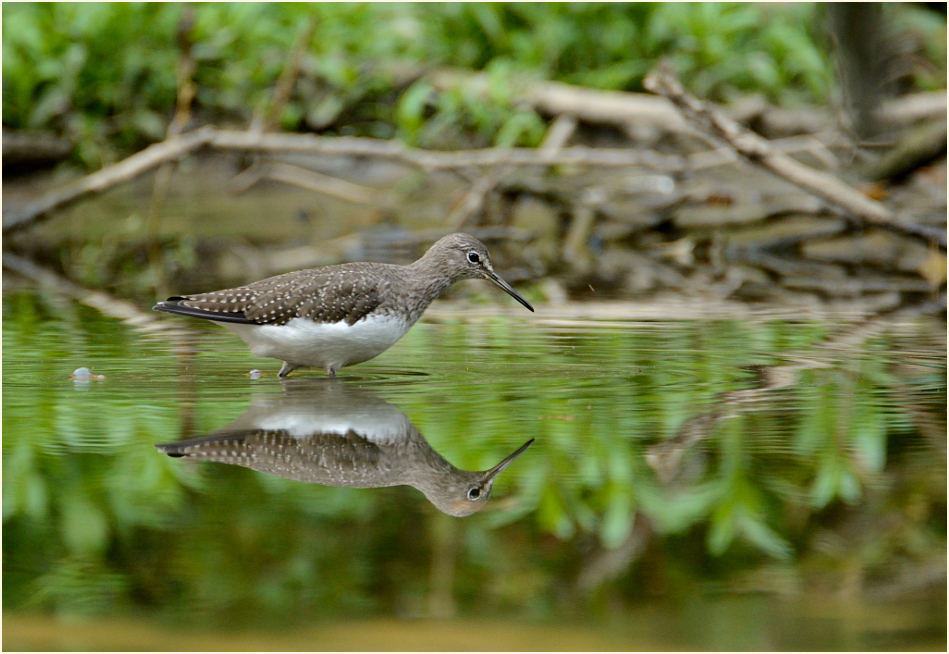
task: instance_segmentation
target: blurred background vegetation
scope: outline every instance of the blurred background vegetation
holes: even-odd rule
[[[3,125],[8,128],[53,130],[77,144],[76,158],[93,169],[164,137],[175,107],[177,62],[184,56],[194,59],[195,111],[202,121],[244,127],[263,110],[291,50],[313,22],[315,30],[303,57],[301,76],[279,120],[283,129],[402,139],[432,148],[445,143],[445,132],[462,131],[475,145],[538,145],[545,124],[532,110],[519,107],[510,90],[528,79],[556,80],[601,89],[640,91],[643,76],[663,56],[669,57],[687,86],[702,97],[725,102],[744,92],[756,92],[779,104],[825,103],[835,98],[835,71],[826,24],[826,7],[818,3],[747,4],[743,3],[216,3],[188,5],[169,3],[11,3],[3,6]],[[885,4],[885,18],[897,51],[909,64],[897,73],[904,90],[944,89],[946,76],[945,16],[917,4]],[[487,71],[492,89],[486,98],[455,89],[434,92],[422,75],[441,66]]]

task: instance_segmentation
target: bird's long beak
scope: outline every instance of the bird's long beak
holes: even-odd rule
[[[494,467],[484,473],[484,482],[490,482],[504,470],[518,457],[529,448],[534,441],[532,438],[513,453],[507,457]]]
[[[487,278],[515,299],[529,310],[533,312],[534,308],[522,297],[506,282],[495,273],[492,271],[484,271]]]

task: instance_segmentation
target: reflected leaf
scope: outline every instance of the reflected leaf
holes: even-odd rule
[[[75,554],[101,554],[107,546],[109,535],[109,526],[107,518],[101,509],[93,504],[87,497],[77,493],[73,493],[66,497],[62,498],[61,508],[61,527],[64,541],[67,547]]]
[[[546,531],[553,534],[564,541],[574,534],[575,529],[557,490],[549,485],[544,491],[539,505],[537,518],[539,526]]]
[[[707,537],[707,545],[711,553],[718,556],[724,553],[735,537],[735,522],[732,507],[725,505],[721,505],[712,514],[710,522],[710,527]]]
[[[793,551],[789,543],[761,520],[756,520],[746,514],[742,519],[741,528],[742,532],[748,540],[770,555],[780,559],[787,559],[792,556]]]
[[[843,467],[840,472],[839,483],[839,493],[842,499],[849,504],[854,504],[860,499],[861,493],[860,485],[858,480],[851,470]]]
[[[834,458],[825,459],[825,463],[819,468],[811,490],[811,505],[818,509],[826,507],[835,496],[839,477],[839,469]]]
[[[584,531],[594,531],[598,522],[599,514],[589,503],[575,493],[571,493],[569,500],[569,514],[572,520]]]
[[[24,513],[32,520],[39,522],[45,519],[47,516],[49,504],[49,495],[46,482],[42,476],[35,471],[30,471],[26,476],[24,481],[23,498],[24,496],[23,505]]]
[[[875,404],[862,394],[855,403],[854,414],[851,424],[852,442],[859,460],[868,471],[877,472],[882,470],[886,461],[886,453],[887,439],[885,419],[882,408]]]
[[[824,508],[838,496],[846,502],[852,504],[859,500],[861,494],[860,485],[857,479],[848,467],[849,461],[832,450],[822,456],[822,463],[818,470],[811,492],[811,504],[816,508]]]
[[[835,423],[835,413],[833,404],[834,390],[830,385],[813,385],[813,371],[803,371],[800,395],[800,407],[802,415],[798,423],[794,441],[794,451],[801,455],[808,455],[820,450],[822,446],[831,436]]]
[[[595,488],[602,484],[603,472],[600,465],[603,457],[602,451],[594,453],[592,452],[585,452],[580,461],[578,468],[578,473],[585,486]]]
[[[67,557],[56,562],[49,571],[35,579],[32,585],[34,590],[29,602],[33,607],[52,608],[59,614],[87,616],[114,612],[116,601],[127,585],[125,576],[107,570],[99,563],[83,557]]]
[[[641,492],[639,497],[642,507],[665,533],[676,533],[684,531],[693,525],[705,519],[713,506],[720,496],[719,486],[715,483],[708,483],[689,489],[675,491],[664,497],[651,492],[647,493]]]
[[[622,544],[628,537],[632,528],[634,515],[632,511],[632,504],[629,494],[618,490],[613,492],[602,521],[600,532],[600,537],[604,546],[609,549],[615,548]]]

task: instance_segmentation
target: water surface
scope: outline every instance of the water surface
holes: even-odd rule
[[[277,380],[278,361],[253,357],[235,336],[183,321],[192,335],[143,334],[78,305],[24,290],[4,294],[3,357],[4,647],[33,649],[220,648],[409,649],[946,649],[946,326],[917,318],[870,323],[807,319],[538,321],[531,318],[422,322],[385,354],[328,382],[321,371],[301,371],[291,383]],[[154,445],[215,433],[259,406],[277,406],[292,388],[304,388],[303,404],[324,405],[334,382],[344,394],[402,415],[438,456],[462,470],[488,470],[531,438],[535,443],[499,475],[484,510],[463,519],[444,514],[413,487],[353,488],[309,484],[236,466],[169,458]],[[69,376],[82,365],[105,378],[75,381]]]

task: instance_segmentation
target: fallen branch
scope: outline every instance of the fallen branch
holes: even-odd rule
[[[577,118],[570,114],[560,114],[549,127],[539,148],[543,152],[555,153],[563,148],[574,133],[577,127],[579,122]]]
[[[674,107],[667,102],[648,94],[597,90],[555,82],[542,82],[529,87],[528,100],[541,112],[554,115],[571,114],[587,122],[621,125],[632,123],[660,127],[665,131],[692,133],[694,129],[676,112]]]
[[[415,149],[398,142],[364,137],[322,137],[310,134],[269,134],[238,131],[218,130],[209,145],[217,149],[266,152],[284,152],[313,153],[341,156],[362,156],[391,159],[429,171],[473,167],[489,167],[501,164],[522,165],[589,165],[615,167],[639,166],[671,171],[681,171],[689,168],[688,158],[625,148],[591,148],[578,146],[552,151],[542,151],[526,148],[491,148],[450,152]]]
[[[535,82],[523,81],[516,95],[517,101],[527,104],[542,113],[555,116],[567,114],[589,123],[615,125],[621,127],[632,124],[657,128],[667,132],[695,133],[695,129],[683,119],[672,104],[666,100],[649,94],[598,90],[557,82],[545,81]],[[433,72],[428,78],[436,89],[443,90],[463,86],[467,91],[488,96],[490,84],[488,74],[449,69]]]
[[[429,171],[470,167],[489,167],[505,164],[521,166],[530,165],[581,165],[615,167],[645,167],[670,172],[677,172],[726,163],[734,156],[730,153],[692,162],[690,158],[629,149],[600,149],[581,147],[548,150],[492,148],[479,150],[452,152],[429,151],[411,148],[399,142],[361,137],[321,137],[311,134],[269,134],[256,131],[232,131],[206,127],[154,144],[118,163],[91,174],[60,189],[51,191],[35,202],[3,211],[3,233],[17,229],[45,216],[54,210],[93,194],[100,193],[204,146],[225,150],[268,152],[290,152],[344,156],[362,156],[394,160]],[[247,188],[269,171],[258,169],[244,177],[237,178],[231,188]],[[277,172],[288,182],[287,175]],[[319,190],[326,192],[324,184]]]
[[[644,80],[644,87],[653,92],[666,97],[676,105],[685,117],[721,139],[742,156],[750,161],[761,165],[780,177],[840,207],[865,222],[939,243],[942,247],[946,247],[946,234],[931,227],[898,221],[893,213],[883,205],[866,197],[837,179],[808,167],[772,147],[768,141],[748,130],[708,103],[702,102],[686,91],[669,64],[664,62],[655,68]]]
[[[440,228],[391,234],[385,233],[371,237],[383,241],[391,247],[416,247],[422,245],[429,245],[454,231],[449,228]],[[500,226],[476,227],[465,230],[472,236],[488,244],[496,242],[507,242],[522,245],[530,243],[535,236],[529,231],[512,227]],[[365,234],[361,238],[361,246],[365,247]]]
[[[286,183],[348,201],[360,204],[377,205],[386,204],[387,196],[384,192],[368,187],[346,181],[295,165],[275,161],[254,164],[233,178],[229,184],[228,191],[234,194],[240,194],[264,179]]]
[[[162,332],[169,335],[182,336],[191,333],[169,322],[160,320],[129,302],[115,298],[103,292],[89,290],[38,265],[26,258],[5,251],[2,255],[2,266],[13,271],[42,287],[71,298],[97,310],[106,316],[118,319],[139,330],[149,332]]]
[[[945,120],[947,109],[947,95],[945,90],[908,95],[883,102],[877,112],[878,119],[892,126],[904,126],[918,122],[941,117]]]
[[[2,158],[4,166],[15,167],[25,164],[30,165],[42,162],[54,162],[59,161],[69,156],[73,149],[73,144],[67,139],[59,137],[49,133],[14,130],[10,130],[4,127],[2,133]]]
[[[473,184],[462,200],[458,203],[445,222],[450,228],[458,229],[466,225],[469,218],[481,210],[486,196],[497,186],[507,169],[503,166],[490,169]],[[578,124],[576,117],[568,114],[562,114],[556,118],[547,132],[543,141],[539,147],[538,152],[548,155],[555,155],[560,152],[565,144],[573,134]]]
[[[867,179],[876,181],[896,178],[907,174],[945,154],[947,149],[947,124],[944,117],[914,127],[897,142],[895,146],[879,159],[866,167],[864,174]]]
[[[214,128],[207,127],[150,146],[118,163],[91,174],[61,189],[48,193],[38,200],[19,209],[4,212],[3,221],[3,232],[18,228],[46,215],[53,210],[92,194],[100,193],[116,185],[134,178],[166,161],[178,158],[209,143],[215,134]]]
[[[655,532],[649,520],[642,511],[634,511],[629,534],[621,544],[613,549],[601,548],[587,561],[578,574],[575,585],[577,592],[584,596],[589,596],[605,582],[614,580],[629,570],[632,565],[646,549],[650,539]]]
[[[446,220],[446,225],[451,229],[456,230],[464,226],[470,217],[480,211],[483,206],[486,195],[497,186],[501,178],[501,171],[496,168],[488,171],[473,184],[462,199],[455,207]]]
[[[263,171],[262,177],[272,180],[296,185],[306,189],[332,196],[350,202],[369,205],[385,203],[385,194],[375,189],[350,182],[301,167],[281,162],[270,162],[261,164]]]
[[[489,148],[458,151],[439,151],[416,149],[395,141],[363,137],[323,137],[312,134],[281,133],[277,134],[243,131],[218,130],[209,144],[214,149],[265,152],[286,152],[316,154],[335,156],[360,156],[390,159],[428,171],[504,165],[521,166],[557,166],[642,167],[668,173],[693,171],[731,163],[740,159],[732,147],[725,147],[684,156],[662,154],[656,151],[628,148],[593,148],[582,146],[539,148]],[[788,153],[818,150],[814,140],[806,137],[792,137],[771,143],[776,151]],[[825,160],[827,155],[817,155]]]
[[[3,233],[23,226],[51,212],[89,195],[102,192],[203,146],[226,151],[265,152],[285,152],[388,159],[428,171],[457,169],[470,167],[523,166],[581,166],[645,168],[667,174],[695,171],[737,162],[740,158],[733,148],[726,147],[685,156],[662,154],[654,151],[628,148],[590,148],[586,146],[526,148],[492,148],[452,152],[423,150],[409,147],[400,142],[362,137],[324,137],[308,134],[221,130],[208,126],[156,144],[116,164],[91,174],[61,189],[52,191],[24,207],[4,211]],[[770,143],[776,152],[810,151],[822,156],[812,139],[792,138]],[[240,192],[271,173],[267,169],[251,167],[232,181],[231,192]],[[344,197],[328,190],[328,185],[312,182],[312,175],[303,186]],[[274,173],[283,182],[300,183],[284,172]]]

